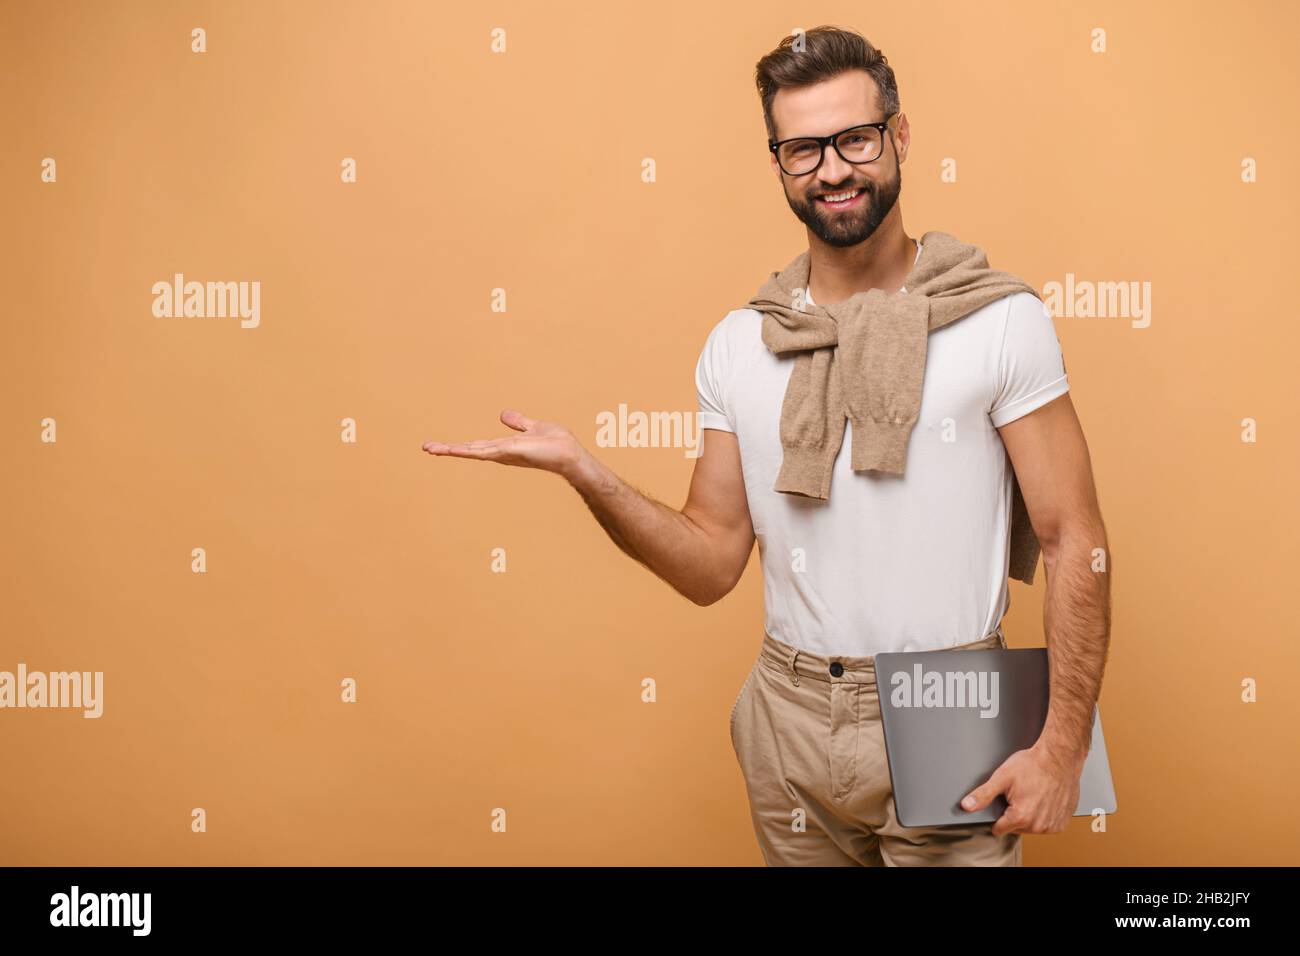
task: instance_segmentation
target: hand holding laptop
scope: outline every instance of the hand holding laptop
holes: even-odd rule
[[[994,833],[1018,832],[1024,828],[1047,827],[1033,832],[1059,832],[1062,806],[1076,816],[1115,812],[1116,802],[1098,710],[1094,708],[1091,748],[1080,766],[1064,768],[1038,742],[1046,720],[1049,695],[1047,648],[994,649],[885,653],[875,655],[875,669],[886,748],[899,822],[908,827],[995,823]],[[963,800],[974,794],[976,806],[965,810]]]

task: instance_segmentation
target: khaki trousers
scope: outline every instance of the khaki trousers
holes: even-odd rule
[[[922,828],[905,828],[897,820],[885,747],[873,661],[870,657],[823,656],[799,650],[765,633],[761,650],[738,695],[731,714],[731,739],[746,785],[754,828],[767,866],[1021,866],[1021,834],[992,835],[992,823]],[[953,648],[957,650],[1007,646],[1001,628],[978,641]]]

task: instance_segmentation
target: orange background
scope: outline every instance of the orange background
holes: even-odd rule
[[[1297,66],[1291,52],[1300,17],[1291,3],[1053,3],[790,4],[764,1],[726,4],[104,3],[6,2],[1,9],[4,338],[0,435],[5,451],[0,670],[104,670],[106,712],[0,710],[0,864],[760,864],[726,716],[762,639],[762,583],[756,550],[741,585],[720,604],[699,609],[615,549],[571,488],[545,473],[423,454],[421,442],[500,436],[503,407],[567,424],[629,483],[679,507],[694,463],[680,448],[594,449],[601,410],[696,410],[693,369],[708,330],[807,244],[769,168],[753,65],[791,29],[829,23],[858,29],[890,56],[913,132],[902,197],[907,232],[951,231],[1028,281],[1151,281],[1153,320],[1056,319],[1115,557],[1113,642],[1101,702],[1120,808],[1102,835],[1077,818],[1065,835],[1026,838],[1026,864],[1296,864],[1298,855],[1295,576],[1298,561],[1296,358]],[[178,272],[198,281],[261,281],[262,321],[153,317],[151,285]],[[1011,646],[1042,646],[1042,579],[1012,586]],[[341,418],[358,420],[359,443],[339,441]],[[339,702],[342,678],[358,679],[358,703]],[[208,53],[189,52],[194,26],[207,28]],[[1242,158],[1258,160],[1259,183],[1241,183]],[[1258,703],[1240,702],[1242,678],[1259,681]],[[507,53],[490,53],[491,28],[507,29]],[[39,442],[44,417],[57,419],[58,444]],[[958,160],[958,183],[939,182],[944,157]],[[191,808],[207,809],[208,832],[190,832]],[[357,158],[359,183],[339,182],[346,156]],[[1258,443],[1240,441],[1242,418],[1258,420]],[[207,549],[207,574],[190,572],[193,547]],[[1092,28],[1107,30],[1108,53],[1090,52]],[[58,183],[39,181],[45,156],[57,159]],[[658,681],[658,703],[640,702],[644,677]],[[496,287],[507,290],[508,313],[489,311]],[[657,160],[657,182],[641,182],[642,158]],[[507,573],[489,569],[496,547],[507,549]],[[495,807],[508,811],[506,833],[489,828]]]

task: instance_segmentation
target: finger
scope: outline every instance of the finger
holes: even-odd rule
[[[450,443],[431,441],[425,443],[421,446],[425,451],[438,452],[444,452],[452,448],[475,448],[494,443],[498,443],[507,439],[497,438],[499,439],[477,439],[466,442]]]
[[[960,802],[963,810],[972,811],[983,809],[997,796],[1005,792],[1007,788],[1007,778],[998,770],[986,782],[972,791]]]
[[[466,446],[451,446],[448,452],[449,456],[483,460],[490,460],[499,457],[501,453],[500,447],[494,446],[482,446],[478,447]]]
[[[449,454],[451,449],[456,448],[464,448],[472,443],[463,442],[454,444],[434,441],[430,441],[422,445],[422,449],[432,454]]]
[[[995,821],[991,830],[992,835],[999,836],[1020,831],[1022,827],[1022,821],[1009,810],[1005,812]]]
[[[534,420],[513,409],[506,409],[501,413],[500,420],[506,425],[517,430],[522,431],[532,428],[536,423]]]
[[[492,440],[480,440],[451,444],[443,444],[436,451],[432,448],[426,449],[435,454],[478,459],[489,459],[497,457],[501,454],[503,438]]]

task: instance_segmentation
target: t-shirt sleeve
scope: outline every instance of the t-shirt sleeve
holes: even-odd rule
[[[695,376],[699,409],[698,414],[698,427],[702,429],[709,428],[731,432],[735,430],[725,403],[726,361],[727,357],[721,323],[710,332],[703,347],[697,363]]]
[[[999,356],[997,380],[989,415],[994,427],[1001,427],[1031,412],[1068,391],[1068,384],[1062,352],[1049,309],[1039,298],[1027,291],[1010,296]]]

